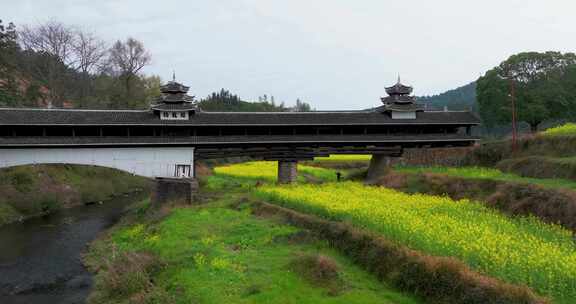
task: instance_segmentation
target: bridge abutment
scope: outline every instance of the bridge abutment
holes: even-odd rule
[[[199,189],[199,185],[197,179],[193,178],[175,178],[157,177],[156,182],[155,191],[153,195],[152,205],[159,206],[171,202],[175,202],[188,204],[192,204],[194,201]]]
[[[292,160],[288,161],[278,161],[278,183],[281,184],[289,184],[294,183],[297,181],[298,173],[297,167],[298,163],[298,161]]]
[[[366,184],[375,184],[383,177],[389,172],[391,164],[391,159],[389,155],[383,154],[373,154],[370,161],[365,181]]]

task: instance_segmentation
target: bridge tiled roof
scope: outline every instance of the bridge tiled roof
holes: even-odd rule
[[[458,112],[454,111],[442,112],[417,112],[417,119],[392,119],[389,115],[376,111],[320,112],[203,112],[192,115],[189,120],[161,120],[150,111],[140,110],[81,110],[59,109],[0,109],[0,125],[178,125],[201,126],[232,125],[328,125],[383,125],[444,124],[473,125],[479,124],[480,120],[472,112]]]

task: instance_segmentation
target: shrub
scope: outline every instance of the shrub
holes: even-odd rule
[[[104,257],[103,267],[98,273],[95,279],[95,291],[87,301],[92,304],[117,302],[121,299],[131,299],[131,303],[171,303],[170,301],[164,302],[158,300],[158,296],[165,300],[170,300],[168,294],[163,292],[154,285],[151,279],[154,273],[159,270],[162,264],[154,255],[144,252],[118,252],[112,247],[112,252],[108,251]]]
[[[300,254],[291,262],[291,267],[295,272],[299,274],[313,285],[328,289],[330,295],[337,295],[343,288],[343,281],[340,277],[338,264],[331,258],[325,255],[313,254]]]
[[[33,186],[35,182],[35,180],[33,177],[31,172],[24,171],[20,170],[22,168],[17,168],[11,175],[11,184],[20,192],[26,192],[31,191]]]

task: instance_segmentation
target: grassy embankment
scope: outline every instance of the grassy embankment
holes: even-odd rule
[[[401,173],[418,174],[430,173],[470,179],[480,179],[527,184],[531,184],[538,185],[543,187],[556,189],[560,188],[576,190],[576,181],[564,179],[537,178],[523,177],[515,174],[502,172],[501,170],[483,167],[438,167],[440,166],[426,167],[396,166],[393,171]]]
[[[59,209],[82,204],[103,201],[111,198],[115,195],[131,192],[148,188],[150,184],[149,180],[116,170],[102,167],[70,165],[35,165],[33,166],[19,166],[0,170],[0,220],[0,225],[29,217],[48,213]]]
[[[163,219],[141,212],[138,218],[115,229],[110,235],[95,242],[85,260],[92,269],[98,270],[95,287],[89,299],[89,303],[406,303],[420,303],[416,299],[402,294],[383,284],[329,247],[327,243],[302,230],[268,219],[254,216],[238,190],[228,188],[225,195],[207,194],[212,197],[209,202],[200,206],[176,207]],[[221,189],[218,185],[213,184],[209,187]]]
[[[476,166],[497,168],[503,171],[527,177],[544,178],[556,178],[576,180],[576,162],[574,158],[576,155],[576,124],[570,123],[565,125],[549,129],[534,136],[520,139],[518,143],[516,151],[512,150],[511,142],[507,140],[485,143],[470,152],[465,162],[471,166]]]

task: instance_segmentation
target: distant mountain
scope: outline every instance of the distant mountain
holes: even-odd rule
[[[421,103],[426,104],[428,108],[442,109],[446,106],[450,110],[467,110],[471,109],[475,111],[477,110],[476,95],[476,82],[472,82],[468,84],[445,92],[437,95],[427,96],[420,96],[416,99]]]

